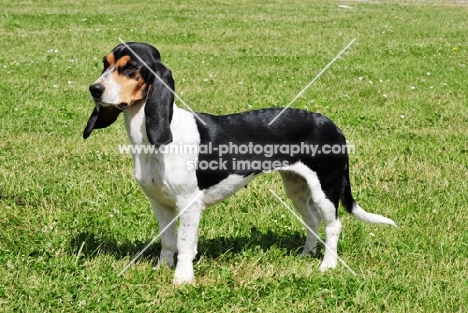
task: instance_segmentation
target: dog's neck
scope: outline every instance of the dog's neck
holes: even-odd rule
[[[148,144],[149,142],[147,136],[145,122],[145,100],[141,100],[133,104],[128,108],[123,111],[124,115],[125,125],[128,136],[132,144]]]

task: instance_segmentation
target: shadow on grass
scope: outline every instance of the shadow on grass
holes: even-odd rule
[[[199,238],[197,259],[201,257],[215,259],[221,256],[225,259],[233,258],[238,254],[250,251],[260,250],[267,251],[273,248],[284,249],[287,254],[298,255],[301,253],[305,238],[304,234],[299,232],[291,232],[284,234],[276,234],[270,230],[263,232],[254,227],[250,231],[250,236],[228,237],[221,236],[213,239]],[[114,256],[117,260],[126,257],[133,257],[141,251],[148,243],[139,241],[119,243],[114,239],[88,232],[83,232],[74,237],[70,243],[70,251],[73,255],[77,255],[81,249],[80,255],[85,258],[94,258],[102,254]],[[153,260],[157,260],[162,245],[157,241],[142,255],[142,259]]]
[[[81,257],[89,259],[95,258],[101,255],[111,255],[117,259],[121,259],[126,257],[130,257],[132,258],[144,248],[149,243],[147,242],[136,241],[130,242],[131,241],[119,242],[114,238],[107,237],[103,234],[98,234],[87,231],[80,233],[71,240],[69,246],[73,255],[77,255],[79,252]],[[142,257],[150,259],[157,258],[159,252],[161,248],[160,242],[156,242],[147,249]]]

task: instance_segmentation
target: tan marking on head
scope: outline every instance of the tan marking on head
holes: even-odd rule
[[[109,53],[105,58],[107,62],[110,65],[108,66],[112,66],[113,65],[115,61],[115,57],[113,53]]]
[[[138,76],[137,83],[131,96],[131,103],[143,99],[143,94],[146,87],[146,84],[142,77],[141,77],[139,72],[138,71]]]
[[[126,56],[122,56],[118,61],[117,59],[116,66],[118,67],[125,66],[131,59],[132,58],[128,55],[124,55]]]
[[[122,57],[116,62],[115,67],[116,69],[113,73],[114,79],[116,83],[120,86],[120,91],[119,96],[121,103],[126,103],[128,108],[136,101],[143,99],[143,95],[146,85],[143,79],[140,74],[140,69],[136,69],[134,75],[130,77],[125,76],[123,73],[119,73],[118,69],[126,66],[129,61],[131,61],[131,57],[127,55]]]

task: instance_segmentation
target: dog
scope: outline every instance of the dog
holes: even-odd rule
[[[366,212],[353,199],[350,186],[348,152],[333,147],[346,147],[346,140],[340,129],[329,119],[321,114],[295,109],[270,108],[219,116],[181,109],[174,104],[175,86],[171,71],[162,64],[159,51],[149,44],[136,42],[121,43],[103,58],[103,69],[101,75],[89,88],[95,106],[83,133],[84,139],[88,138],[93,130],[108,127],[123,113],[127,133],[131,144],[153,147],[157,153],[132,152],[135,178],[149,199],[161,231],[161,249],[159,263],[174,267],[174,257],[177,252],[177,261],[173,284],[195,283],[193,261],[197,253],[198,229],[201,216],[203,210],[229,197],[263,172],[271,170],[279,170],[286,193],[308,226],[303,254],[316,252],[318,227],[323,220],[325,232],[325,252],[319,269],[323,271],[337,266],[337,244],[341,228],[338,216],[338,207],[340,201],[348,213],[365,222],[397,226],[393,220],[379,215]],[[177,234],[174,221],[177,207],[180,213],[180,223]],[[180,147],[196,148],[181,152]],[[316,147],[316,153],[311,153],[312,147]]]

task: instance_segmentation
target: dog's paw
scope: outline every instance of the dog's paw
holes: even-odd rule
[[[186,275],[179,274],[179,276],[176,272],[173,282],[174,285],[195,284],[195,278],[193,274],[191,276],[190,274]]]
[[[172,257],[168,258],[164,257],[166,258],[158,258],[158,259],[157,263],[153,266],[153,269],[156,270],[162,267],[162,266],[166,266],[170,268],[173,268],[174,266],[174,258]]]
[[[303,252],[302,250],[301,256],[306,256],[310,254],[313,256],[317,255],[316,254],[316,246],[315,246],[312,248],[310,248],[306,246],[305,248],[304,246]]]
[[[175,272],[173,283],[176,285],[190,284],[194,284],[195,282],[195,278],[193,268],[182,268],[178,266]]]
[[[329,269],[331,269],[336,268],[337,264],[337,260],[335,259],[324,259],[321,264],[319,268],[320,271],[323,272]]]

